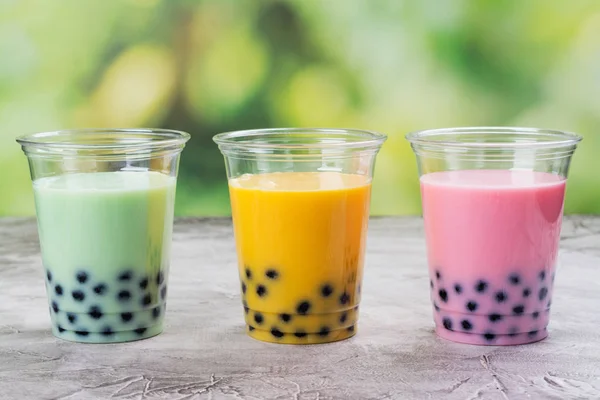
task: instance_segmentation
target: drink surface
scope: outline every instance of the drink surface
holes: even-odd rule
[[[334,172],[285,172],[243,176],[230,180],[230,192],[246,321],[250,335],[256,339],[284,343],[319,343],[345,339],[355,333],[362,276],[370,196],[370,178],[361,175],[345,174]]]
[[[421,176],[421,189],[435,319],[438,333],[443,337],[462,342],[481,344],[514,344],[541,340],[546,334],[563,210],[565,179],[552,174],[539,172],[508,170],[466,170],[431,173]]]
[[[68,340],[96,342],[113,342],[134,340],[155,335],[161,332],[166,296],[176,179],[157,172],[120,171],[70,174],[39,179],[33,182],[43,263],[46,269],[47,287],[54,334]]]

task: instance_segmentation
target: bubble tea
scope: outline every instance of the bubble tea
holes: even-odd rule
[[[383,135],[361,131],[281,129],[273,130],[236,132],[217,135],[215,139],[225,157],[228,175],[242,298],[247,332],[253,338],[269,342],[295,344],[325,343],[349,338],[356,333],[363,271],[372,175],[376,153],[385,139]]]
[[[440,337],[462,343],[489,345],[510,345],[534,342],[546,338],[556,267],[566,182],[570,158],[580,138],[567,133],[519,128],[467,128],[425,131],[409,135],[419,165],[422,201],[429,266],[431,296],[436,332]]]
[[[119,130],[85,130],[33,135],[19,139],[29,159],[32,174],[39,233],[53,333],[57,337],[73,341],[98,343],[125,342],[154,336],[162,332],[165,315],[177,167],[179,155],[188,136],[184,133],[171,131]]]

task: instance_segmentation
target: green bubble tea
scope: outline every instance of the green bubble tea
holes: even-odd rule
[[[142,171],[120,171],[70,174],[34,180],[34,190],[43,263],[46,271],[46,284],[54,336],[64,339],[81,342],[102,343],[131,341],[150,337],[161,333],[165,312],[173,218],[176,178],[156,172]]]

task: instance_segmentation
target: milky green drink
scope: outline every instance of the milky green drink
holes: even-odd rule
[[[50,307],[53,333],[60,338],[73,341],[99,343],[132,341],[157,335],[162,331],[166,302],[176,178],[162,173],[149,171],[116,171],[67,174],[37,179],[33,182],[43,263],[46,270],[46,284]]]

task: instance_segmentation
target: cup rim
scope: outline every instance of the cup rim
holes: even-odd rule
[[[16,138],[16,141],[25,148],[29,147],[60,151],[65,150],[146,150],[159,149],[174,146],[180,146],[186,143],[190,139],[190,135],[186,132],[176,130],[156,128],[75,128],[59,130],[39,132],[20,136]],[[91,136],[95,135],[120,134],[127,139],[127,135],[131,135],[131,138],[135,140],[111,143],[83,143],[68,139],[68,137],[80,134]],[[53,141],[50,139],[63,136],[68,140],[58,141]]]
[[[583,139],[583,137],[572,132],[550,129],[526,127],[500,126],[476,126],[472,127],[437,128],[414,131],[407,134],[405,137],[412,145],[423,145],[439,147],[452,148],[495,149],[501,148],[506,149],[529,148],[529,149],[570,147],[575,145]],[[454,140],[442,140],[445,135],[478,135],[476,134],[487,135],[491,134],[500,136],[509,135],[522,135],[525,140],[509,142],[503,141],[481,141],[477,142]],[[441,139],[435,140],[435,136]]]
[[[316,150],[321,149],[344,148],[363,148],[378,147],[387,139],[386,135],[375,131],[349,128],[309,128],[290,127],[288,128],[273,128],[240,130],[230,131],[217,134],[213,137],[213,141],[220,146],[230,146],[241,147],[248,150],[283,149],[297,150],[304,149],[309,149]],[[338,140],[327,142],[282,144],[284,143],[259,143],[255,142],[258,138],[265,137],[275,137],[279,136],[284,137],[291,134],[296,135],[311,134],[336,135]],[[354,136],[357,140],[351,141],[342,139]]]

